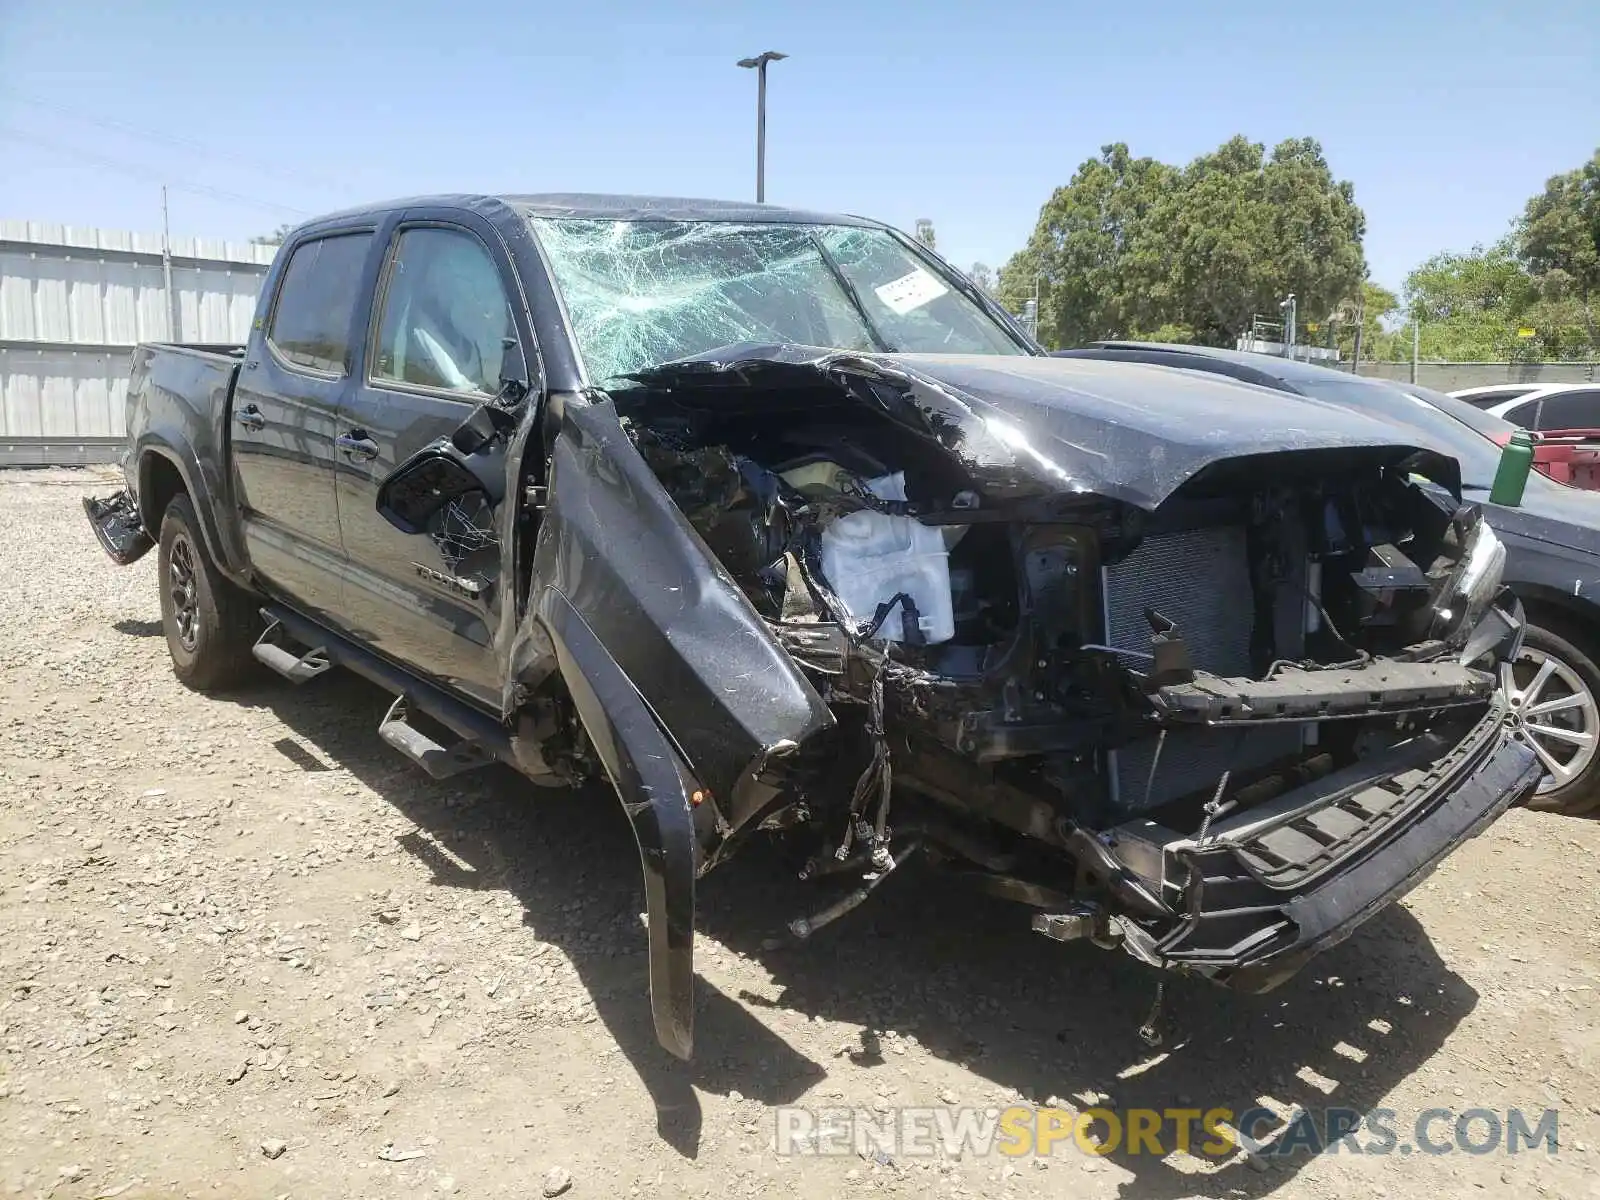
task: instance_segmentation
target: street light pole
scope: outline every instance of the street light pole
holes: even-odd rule
[[[768,63],[786,58],[786,54],[769,50],[757,56],[739,60],[737,65],[743,68],[755,69],[758,74],[757,141],[756,192],[756,203],[764,203],[765,114],[766,102],[767,70]]]

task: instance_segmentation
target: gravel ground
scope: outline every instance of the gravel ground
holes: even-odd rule
[[[1135,1036],[1154,991],[1151,975],[1123,956],[1041,940],[1004,904],[950,893],[912,872],[802,950],[763,948],[784,920],[818,901],[760,850],[712,875],[701,888],[699,1057],[686,1067],[655,1047],[648,1012],[638,863],[627,827],[609,794],[543,794],[498,768],[437,785],[383,746],[375,734],[387,697],[338,673],[299,689],[267,680],[225,700],[191,694],[173,679],[159,628],[154,557],[119,571],[99,553],[77,504],[80,492],[107,489],[107,472],[0,472],[0,573],[9,596],[0,641],[0,1189],[33,1197],[144,1197],[647,1196],[1178,1196],[1528,1194],[1600,1197],[1600,1042],[1594,1024],[1600,972],[1600,824],[1517,810],[1445,864],[1422,888],[1271,996],[1245,998],[1186,981],[1168,988],[1175,1032],[1158,1055]],[[1075,1107],[1383,1107],[1405,1124],[1426,1107],[1560,1110],[1559,1154],[1323,1155],[1263,1162],[1060,1152],[1051,1159],[779,1158],[772,1105],[980,1105],[1054,1099]]]

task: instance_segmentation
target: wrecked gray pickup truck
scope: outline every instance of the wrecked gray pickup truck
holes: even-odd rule
[[[820,897],[789,929],[803,939],[859,905],[911,856],[1017,904],[1039,933],[1124,949],[1144,962],[1256,991],[1271,987],[1406,890],[1537,783],[1540,769],[1496,678],[1521,636],[1520,606],[1501,588],[1502,545],[1460,493],[1454,461],[1415,448],[1390,427],[1333,406],[1166,368],[1047,358],[971,283],[904,236],[870,221],[731,204],[579,196],[421,199],[326,217],[292,233],[268,276],[249,343],[234,350],[148,345],[135,354],[125,492],[85,503],[104,548],[124,564],[158,545],[162,614],[177,674],[197,688],[230,686],[255,659],[300,682],[341,664],[395,694],[380,736],[437,777],[502,760],[544,786],[608,778],[638,836],[648,908],[651,995],[659,1040],[680,1057],[692,1052],[695,880],[759,831],[785,839]]]

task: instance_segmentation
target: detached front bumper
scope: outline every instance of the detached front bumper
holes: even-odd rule
[[[1128,869],[1156,888],[1178,917],[1154,934],[1151,921],[1121,920],[1125,946],[1135,956],[1157,966],[1199,973],[1240,991],[1263,992],[1280,984],[1315,955],[1349,937],[1361,924],[1421,882],[1438,863],[1532,790],[1543,772],[1515,717],[1498,694],[1482,719],[1454,745],[1427,734],[1213,825],[1203,840],[1182,837],[1142,820],[1112,830],[1111,851]]]
[[[139,559],[153,547],[155,541],[143,527],[137,506],[131,493],[125,490],[103,499],[84,497],[82,502],[91,527],[106,554],[118,565],[129,565]]]

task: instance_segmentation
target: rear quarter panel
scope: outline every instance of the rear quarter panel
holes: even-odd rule
[[[159,529],[162,508],[169,496],[161,483],[164,463],[175,469],[199,516],[203,537],[214,562],[236,581],[248,575],[248,565],[233,504],[232,475],[227,443],[228,413],[239,362],[228,354],[164,344],[142,344],[134,351],[127,418],[131,451],[126,468],[129,483],[139,498],[141,520],[154,536]]]

